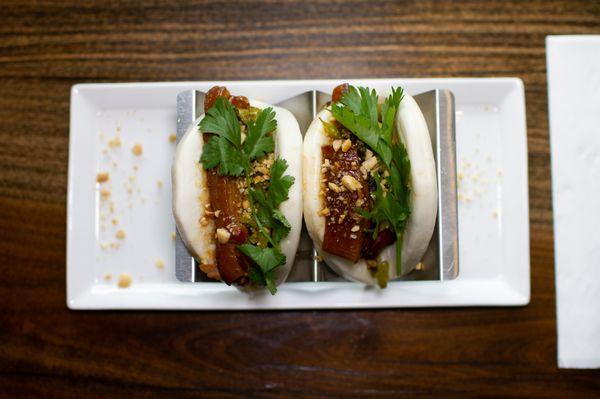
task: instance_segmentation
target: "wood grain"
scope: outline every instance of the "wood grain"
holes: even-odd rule
[[[592,1],[482,1],[362,2],[356,1],[216,2],[20,1],[4,0],[0,6],[0,325],[0,397],[44,398],[61,397],[111,398],[208,397],[446,396],[451,397],[598,397],[600,389],[599,371],[569,371],[556,369],[556,331],[544,37],[548,34],[598,33],[600,29],[600,3]],[[70,85],[81,82],[373,77],[425,77],[429,76],[518,76],[525,82],[529,154],[532,298],[529,306],[522,308],[217,313],[203,312],[70,312],[65,307],[65,229]]]

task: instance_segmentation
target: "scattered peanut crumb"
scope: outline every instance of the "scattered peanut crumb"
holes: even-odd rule
[[[113,138],[108,141],[108,146],[111,148],[116,148],[121,146],[121,141],[119,137],[118,136]]]
[[[102,249],[105,250],[109,248],[107,247],[109,247],[107,243],[102,243],[101,246]]]
[[[176,232],[172,232],[171,235],[171,237],[173,240],[176,239]]]
[[[158,188],[162,188],[163,187],[163,183],[162,180],[158,180],[157,183]]]
[[[138,171],[139,168],[138,165],[134,165],[133,168],[134,171]]]
[[[496,210],[495,209],[492,213],[493,218],[495,218],[495,220],[498,216],[498,211]]]
[[[132,281],[132,277],[128,274],[121,274],[119,275],[118,286],[120,288],[127,288],[131,285]]]
[[[323,259],[320,255],[316,255],[314,258],[314,260],[319,261],[317,262],[322,262],[323,260]]]
[[[171,133],[168,137],[169,141],[171,142],[175,142],[177,138],[176,135],[177,134]]]
[[[421,262],[420,262],[416,265],[415,269],[421,271],[419,270],[424,270],[424,266],[425,267],[423,263]]]
[[[158,259],[157,261],[156,259],[155,266],[159,269],[164,269],[164,261],[160,259]]]
[[[138,156],[142,155],[143,151],[143,149],[142,145],[138,143],[133,146],[131,150],[134,155]]]
[[[115,235],[116,238],[121,240],[125,238],[126,234],[125,234],[124,230],[121,229],[117,231]]]
[[[108,181],[109,179],[109,173],[107,172],[101,172],[97,174],[97,181],[98,183],[102,183]]]
[[[112,219],[112,224],[115,225],[117,225],[119,222],[119,220],[115,218]]]
[[[106,274],[104,277],[104,278],[106,281],[110,281],[112,279],[112,275],[110,274]]]
[[[106,189],[103,189],[99,192],[101,193],[101,197],[104,198],[104,199],[109,197],[111,193],[110,192],[110,191]]]

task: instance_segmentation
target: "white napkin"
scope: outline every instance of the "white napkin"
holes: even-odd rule
[[[555,267],[557,299],[558,360],[558,366],[564,368],[600,368],[600,36],[548,36],[546,40],[550,127],[554,217]]]

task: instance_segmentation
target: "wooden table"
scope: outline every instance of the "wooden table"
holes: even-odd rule
[[[36,398],[65,397],[91,398],[222,397],[420,396],[474,396],[599,397],[600,372],[558,370],[556,364],[556,326],[544,36],[600,32],[600,3],[591,1],[509,2],[500,1],[367,3],[330,1],[289,1],[282,5],[254,2],[219,4],[151,1],[144,5],[122,2],[38,1],[1,1],[0,14],[0,397]],[[65,234],[70,85],[82,82],[371,77],[444,77],[517,76],[525,80],[529,154],[532,297],[530,305],[522,308],[477,308],[356,311],[220,312],[72,312],[65,307]]]

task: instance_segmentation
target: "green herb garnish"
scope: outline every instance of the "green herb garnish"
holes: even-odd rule
[[[362,215],[375,222],[374,234],[377,234],[382,224],[389,225],[394,231],[396,235],[396,273],[401,274],[401,257],[403,236],[410,213],[410,163],[406,149],[402,142],[393,137],[394,121],[397,110],[404,94],[403,88],[393,89],[391,95],[386,98],[381,108],[381,122],[379,117],[377,92],[364,87],[355,88],[349,85],[348,92],[343,95],[341,101],[332,104],[331,112],[338,121],[369,147],[383,163],[384,171],[378,171],[373,176],[376,182],[373,207],[371,211],[359,210]]]
[[[289,233],[291,226],[283,214],[278,210],[281,203],[288,199],[289,191],[294,182],[294,177],[284,174],[288,164],[282,159],[276,159],[271,167],[268,185],[251,187],[252,161],[274,151],[275,144],[271,133],[275,131],[277,126],[274,109],[268,108],[261,110],[253,108],[251,113],[238,116],[232,104],[224,98],[218,98],[199,125],[200,132],[215,134],[204,146],[200,161],[204,169],[218,168],[218,174],[225,176],[245,177],[248,189],[251,214],[250,226],[265,238],[258,241],[256,245],[250,243],[239,245],[238,249],[252,260],[254,264],[249,273],[250,279],[255,283],[266,287],[273,295],[277,291],[275,280],[275,269],[286,263],[286,256],[280,251],[280,243]],[[242,144],[240,121],[246,125],[246,137]]]

